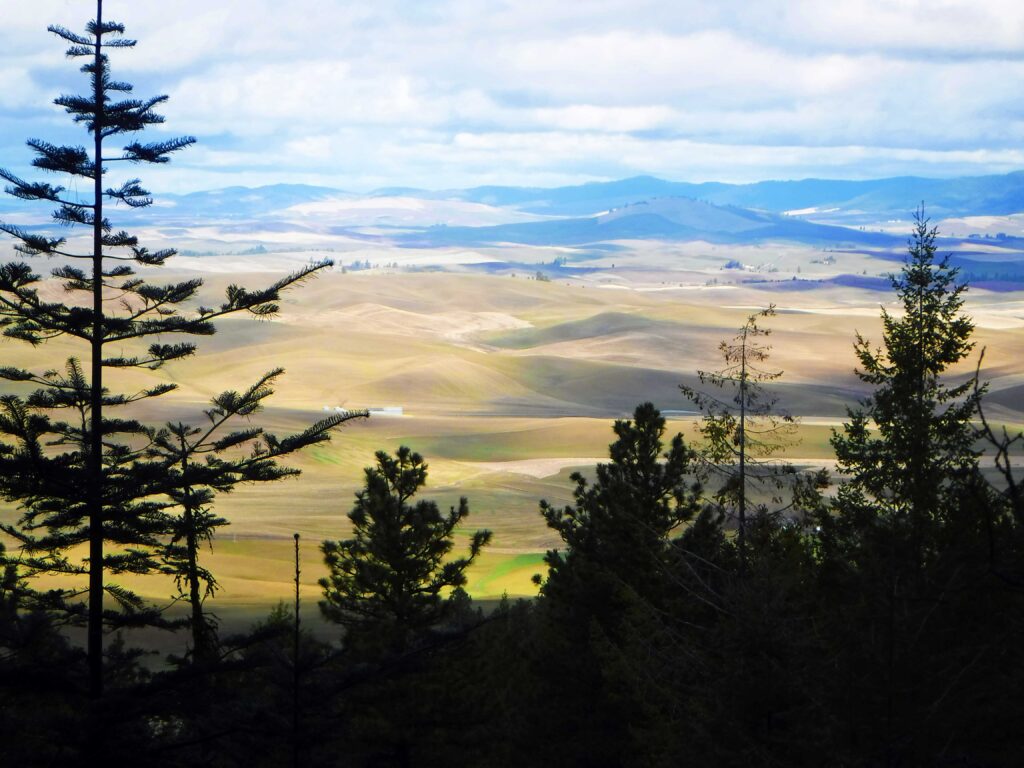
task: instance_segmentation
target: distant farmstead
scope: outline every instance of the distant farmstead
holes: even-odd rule
[[[371,407],[366,409],[367,413],[372,417],[401,417],[405,414],[402,406],[389,406],[387,407]],[[323,411],[347,414],[354,412],[350,409],[347,409],[339,406],[323,406]]]

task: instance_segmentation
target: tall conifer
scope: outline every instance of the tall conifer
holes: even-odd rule
[[[719,503],[735,512],[741,567],[746,567],[747,521],[752,487],[768,483],[781,488],[783,475],[794,473],[790,465],[772,460],[773,456],[789,442],[796,427],[796,420],[778,405],[778,398],[766,390],[764,384],[779,380],[784,372],[764,367],[772,348],[763,341],[772,331],[759,324],[759,320],[775,316],[775,304],[749,316],[734,337],[719,344],[724,366],[716,371],[698,371],[700,383],[724,392],[724,398],[698,391],[688,386],[680,386],[682,393],[699,408],[702,414],[700,430],[706,442],[700,454],[706,467],[722,478],[722,484],[717,496]]]
[[[968,748],[980,721],[963,715],[963,702],[1005,696],[1003,644],[1012,631],[1014,602],[994,577],[997,538],[1012,536],[1009,519],[993,508],[992,491],[980,473],[974,421],[984,389],[965,371],[957,382],[955,367],[971,353],[973,322],[963,311],[965,287],[948,258],[937,255],[937,232],[918,209],[903,269],[891,279],[899,304],[898,312],[882,311],[882,345],[876,348],[858,333],[855,346],[861,380],[873,387],[871,396],[849,412],[847,423],[831,437],[842,482],[830,509],[820,516],[818,543],[825,603],[831,610],[839,670],[835,707],[844,713],[847,742],[855,752],[873,751],[888,764],[933,764],[951,748]]]
[[[950,266],[949,256],[937,257],[937,231],[918,209],[904,267],[891,281],[902,309],[897,316],[882,309],[882,348],[875,348],[858,332],[854,348],[861,366],[856,375],[875,389],[859,408],[849,410],[849,421],[832,438],[840,473],[849,476],[839,493],[844,510],[869,508],[908,537],[915,561],[927,556],[926,534],[949,513],[949,487],[974,476],[978,465],[974,420],[983,389],[967,376],[957,384],[947,383],[951,368],[965,359],[972,349],[973,321],[963,313],[965,284],[957,281],[958,270]]]
[[[276,313],[281,291],[331,263],[326,261],[310,265],[256,292],[232,284],[220,305],[189,310],[181,306],[194,300],[203,282],[197,279],[162,285],[149,283],[136,275],[136,267],[159,267],[175,254],[173,249],[148,250],[128,231],[116,229],[107,215],[107,205],[121,203],[132,209],[149,206],[153,199],[137,178],[110,179],[116,166],[167,163],[172,155],[195,142],[190,136],[145,143],[134,139],[137,133],[164,120],[156,110],[168,97],[135,98],[130,84],[113,79],[107,51],[134,47],[136,41],[125,38],[123,25],[104,19],[102,0],[96,0],[96,16],[81,35],[58,25],[48,29],[68,44],[67,56],[82,59],[90,87],[84,95],[62,95],[54,101],[90,134],[89,146],[57,145],[36,138],[28,141],[36,168],[60,176],[85,179],[91,192],[82,196],[60,186],[26,180],[0,168],[9,193],[21,199],[54,204],[53,219],[62,226],[87,229],[89,246],[0,221],[0,229],[16,239],[15,247],[23,256],[50,256],[59,264],[50,274],[71,296],[67,303],[53,300],[46,281],[24,261],[0,265],[0,323],[4,336],[37,345],[59,336],[81,343],[83,356],[70,358],[62,371],[49,366],[41,372],[11,367],[0,368],[0,377],[36,389],[25,397],[5,396],[0,414],[0,432],[14,442],[0,451],[0,495],[21,505],[20,523],[3,528],[20,542],[21,560],[27,571],[86,577],[88,583],[51,592],[52,603],[87,625],[89,689],[95,699],[103,693],[103,628],[152,620],[152,613],[128,590],[106,579],[106,574],[145,573],[153,569],[163,523],[158,504],[147,498],[153,473],[139,462],[150,446],[151,433],[133,417],[113,417],[109,410],[163,394],[175,387],[164,383],[132,393],[114,393],[105,379],[105,371],[135,368],[155,369],[194,353],[194,343],[144,343],[147,338],[178,334],[198,336],[214,334],[214,319],[243,310],[263,319]],[[105,610],[104,594],[113,598],[119,610]],[[79,545],[87,545],[88,554],[80,560],[73,553]],[[87,607],[76,600],[87,593]]]

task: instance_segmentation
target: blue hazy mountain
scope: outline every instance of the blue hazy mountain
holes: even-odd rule
[[[333,200],[411,198],[426,201],[462,201],[546,216],[545,221],[479,226],[469,217],[470,226],[418,227],[394,237],[421,244],[465,244],[506,241],[534,244],[570,244],[629,238],[654,239],[707,239],[717,242],[741,242],[780,239],[812,243],[852,243],[883,246],[893,242],[890,236],[863,230],[855,226],[892,218],[906,219],[922,201],[930,218],[972,215],[1005,215],[1024,211],[1024,171],[1002,175],[942,179],[906,177],[860,181],[811,179],[743,184],[673,182],[649,176],[552,188],[496,186],[434,191],[409,188],[386,188],[361,195],[333,187],[281,184],[255,188],[235,187],[177,195],[156,195],[157,204],[145,210],[122,212],[128,223],[184,226],[188,223],[221,222],[240,233],[249,228],[284,232],[305,226],[287,211],[297,205]],[[0,195],[0,214],[29,214],[38,226],[48,223],[47,207]],[[338,227],[351,228],[351,222],[338,223]],[[447,220],[439,213],[436,222]]]
[[[448,245],[468,246],[510,242],[519,244],[560,246],[587,245],[616,240],[649,239],[676,241],[700,240],[717,243],[745,243],[783,240],[818,245],[876,246],[887,247],[901,244],[906,237],[813,223],[789,216],[731,206],[721,206],[690,198],[668,197],[632,203],[597,215],[482,227],[435,226],[420,231],[395,234],[388,239],[407,245],[425,247]]]
[[[351,193],[333,188],[295,184],[277,184],[257,188],[233,187],[207,191],[200,191],[183,195],[160,195],[157,200],[164,206],[153,209],[158,215],[189,216],[200,218],[239,218],[262,217],[276,213],[296,205],[332,199],[358,197]]]
[[[209,225],[213,239],[231,235],[221,249],[228,248],[238,235],[259,241],[259,233],[309,233],[317,237],[344,236],[372,243],[426,248],[471,247],[510,243],[532,246],[582,246],[589,252],[616,247],[615,240],[705,241],[720,244],[791,242],[823,248],[857,250],[882,259],[902,259],[907,235],[877,231],[877,222],[890,218],[909,219],[909,214],[922,200],[931,219],[960,215],[1006,215],[1024,211],[1024,171],[1005,175],[947,179],[909,177],[862,181],[823,180],[769,181],[746,185],[672,182],[648,176],[554,188],[494,186],[457,190],[380,189],[363,195],[331,187],[282,184],[254,188],[234,187],[176,195],[157,195],[154,207],[117,212],[126,226],[149,225],[161,227],[165,234],[187,236],[191,228]],[[1000,234],[995,237],[944,238],[940,245],[956,252],[951,261],[965,280],[1001,291],[1024,285],[1024,239]],[[0,195],[0,219],[39,231],[52,230],[49,207]],[[411,203],[419,212],[418,224],[402,219]],[[515,216],[498,216],[514,223],[493,224],[495,207]],[[449,214],[462,205],[455,219]],[[476,203],[491,207],[479,211]]]
[[[152,207],[134,210],[121,210],[121,214],[131,216],[136,223],[161,222],[185,218],[199,222],[223,219],[248,219],[266,217],[280,212],[294,205],[331,199],[358,197],[341,189],[295,184],[276,184],[254,188],[238,186],[180,194],[159,193],[154,195],[155,203]],[[0,213],[13,212],[36,213],[42,220],[48,216],[47,204],[36,201],[26,201],[0,194]]]
[[[586,215],[655,197],[684,197],[713,203],[776,212],[815,208],[904,217],[923,201],[932,216],[1005,215],[1024,211],[1024,171],[1002,175],[942,179],[918,177],[900,177],[860,181],[811,179],[792,181],[768,181],[746,184],[672,182],[650,176],[640,176],[612,182],[596,182],[550,189],[488,186],[429,194],[453,196],[464,200],[499,205],[512,205],[527,211],[559,215]]]
[[[554,188],[492,186],[458,190],[380,189],[363,195],[331,187],[283,184],[252,188],[239,186],[180,195],[161,194],[152,208],[117,211],[125,226],[157,226],[168,236],[191,237],[194,229],[206,227],[213,242],[223,240],[214,250],[259,254],[251,244],[238,246],[239,238],[260,242],[260,233],[278,232],[280,245],[301,232],[317,238],[340,236],[383,245],[425,248],[478,247],[509,243],[531,246],[580,247],[588,253],[617,248],[616,241],[638,240],[729,244],[794,243],[820,248],[858,251],[883,261],[903,259],[907,235],[877,231],[878,222],[894,218],[908,220],[910,212],[923,201],[931,219],[971,215],[1003,216],[1024,211],[1024,172],[1003,175],[950,179],[908,177],[861,181],[826,180],[772,181],[744,184],[672,182],[648,176]],[[1024,239],[1002,235],[943,238],[939,245],[952,251],[951,262],[971,284],[994,290],[1019,290],[1024,284]],[[0,219],[37,231],[53,230],[49,207],[0,194]],[[794,281],[778,290],[813,290],[815,281]],[[879,278],[855,275],[838,277],[861,287]],[[418,223],[409,223],[404,215],[411,207],[418,211]],[[496,208],[510,215],[494,216]]]
[[[904,217],[923,201],[931,217],[1024,213],[1024,171],[1002,175],[950,178],[899,177],[861,181],[810,179],[791,181],[766,181],[744,184],[673,182],[650,176],[551,188],[508,186],[484,186],[465,189],[430,190],[402,187],[384,188],[362,195],[336,188],[294,184],[277,184],[255,188],[235,187],[177,195],[157,195],[161,207],[150,212],[153,217],[165,214],[242,217],[267,215],[298,204],[329,199],[398,196],[430,200],[461,200],[561,217],[589,216],[655,198],[688,198],[722,206],[731,206],[777,213],[814,208],[823,211],[834,209],[844,212]],[[8,196],[0,196],[0,211],[37,209]]]
[[[808,209],[904,218],[923,201],[931,217],[978,215],[1003,215],[1024,212],[1024,171],[1001,175],[951,178],[897,177],[862,181],[813,179],[789,181],[767,181],[745,184],[675,182],[648,176],[551,188],[510,186],[485,186],[462,189],[428,190],[410,187],[380,188],[363,195],[336,188],[305,185],[279,184],[256,188],[236,187],[178,195],[160,195],[160,199],[174,205],[175,213],[239,217],[266,215],[294,205],[329,199],[368,197],[407,197],[425,200],[460,200],[560,217],[588,216],[656,198],[687,198],[708,203],[778,213]]]

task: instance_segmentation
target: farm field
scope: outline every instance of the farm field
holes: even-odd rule
[[[558,544],[537,513],[540,498],[563,505],[571,498],[570,474],[605,458],[613,419],[628,416],[637,403],[649,399],[670,416],[669,430],[696,440],[695,417],[677,385],[697,385],[696,370],[718,368],[718,342],[731,336],[747,315],[774,302],[771,366],[786,372],[774,390],[802,423],[786,457],[811,467],[830,464],[829,433],[864,390],[854,375],[853,333],[880,339],[879,306],[892,306],[886,291],[826,284],[794,291],[788,272],[773,283],[707,285],[724,277],[717,261],[702,262],[695,247],[673,245],[672,258],[657,255],[650,243],[639,243],[593,271],[544,282],[522,272],[489,273],[449,267],[442,271],[407,271],[400,268],[346,272],[336,268],[288,294],[279,318],[265,323],[242,317],[220,323],[215,337],[200,339],[198,355],[159,371],[116,374],[117,388],[132,389],[162,381],[178,384],[180,389],[134,410],[146,423],[200,419],[208,398],[225,389],[241,389],[275,366],[287,369],[268,408],[251,421],[278,434],[297,431],[334,409],[400,408],[402,413],[346,422],[331,441],[290,461],[303,475],[267,486],[243,488],[217,500],[216,511],[232,521],[204,558],[222,586],[213,604],[233,616],[257,617],[293,591],[293,531],[302,536],[303,595],[310,607],[319,596],[320,540],[347,536],[347,510],[375,451],[407,445],[422,454],[430,465],[426,495],[446,507],[466,495],[472,511],[458,547],[478,528],[492,529],[495,537],[470,574],[469,590],[477,599],[536,594],[530,577],[543,570],[542,553]],[[994,293],[970,291],[967,308],[975,319],[977,346],[987,348],[983,377],[991,381],[990,415],[1009,423],[1021,423],[1024,386],[1024,293]],[[253,287],[272,281],[281,269],[323,254],[300,252],[276,256],[264,269],[225,274],[214,257],[188,259],[188,267],[206,266],[204,297],[213,302],[229,282]],[[59,366],[68,355],[83,353],[58,340],[36,350],[4,339],[0,347],[4,365]],[[157,602],[169,598],[171,584],[151,577],[133,585]],[[781,248],[788,269],[811,263],[811,249]],[[167,280],[182,279],[195,273],[167,271]]]

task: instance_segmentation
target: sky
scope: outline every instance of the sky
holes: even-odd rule
[[[444,189],[489,184],[552,186],[649,174],[672,180],[744,182],[772,179],[979,175],[1024,170],[1024,4],[1017,0],[384,0],[361,2],[336,0],[106,0],[104,17],[122,22],[139,46],[111,54],[114,75],[135,84],[139,97],[167,93],[166,124],[146,133],[150,141],[191,133],[199,143],[145,178],[154,190],[178,192],[238,185],[306,183],[359,191],[398,186]],[[83,92],[86,81],[45,26],[56,23],[80,32],[96,10],[92,0],[4,0],[0,28],[0,166],[28,174],[27,137],[85,145],[87,138],[51,100],[61,93]]]

